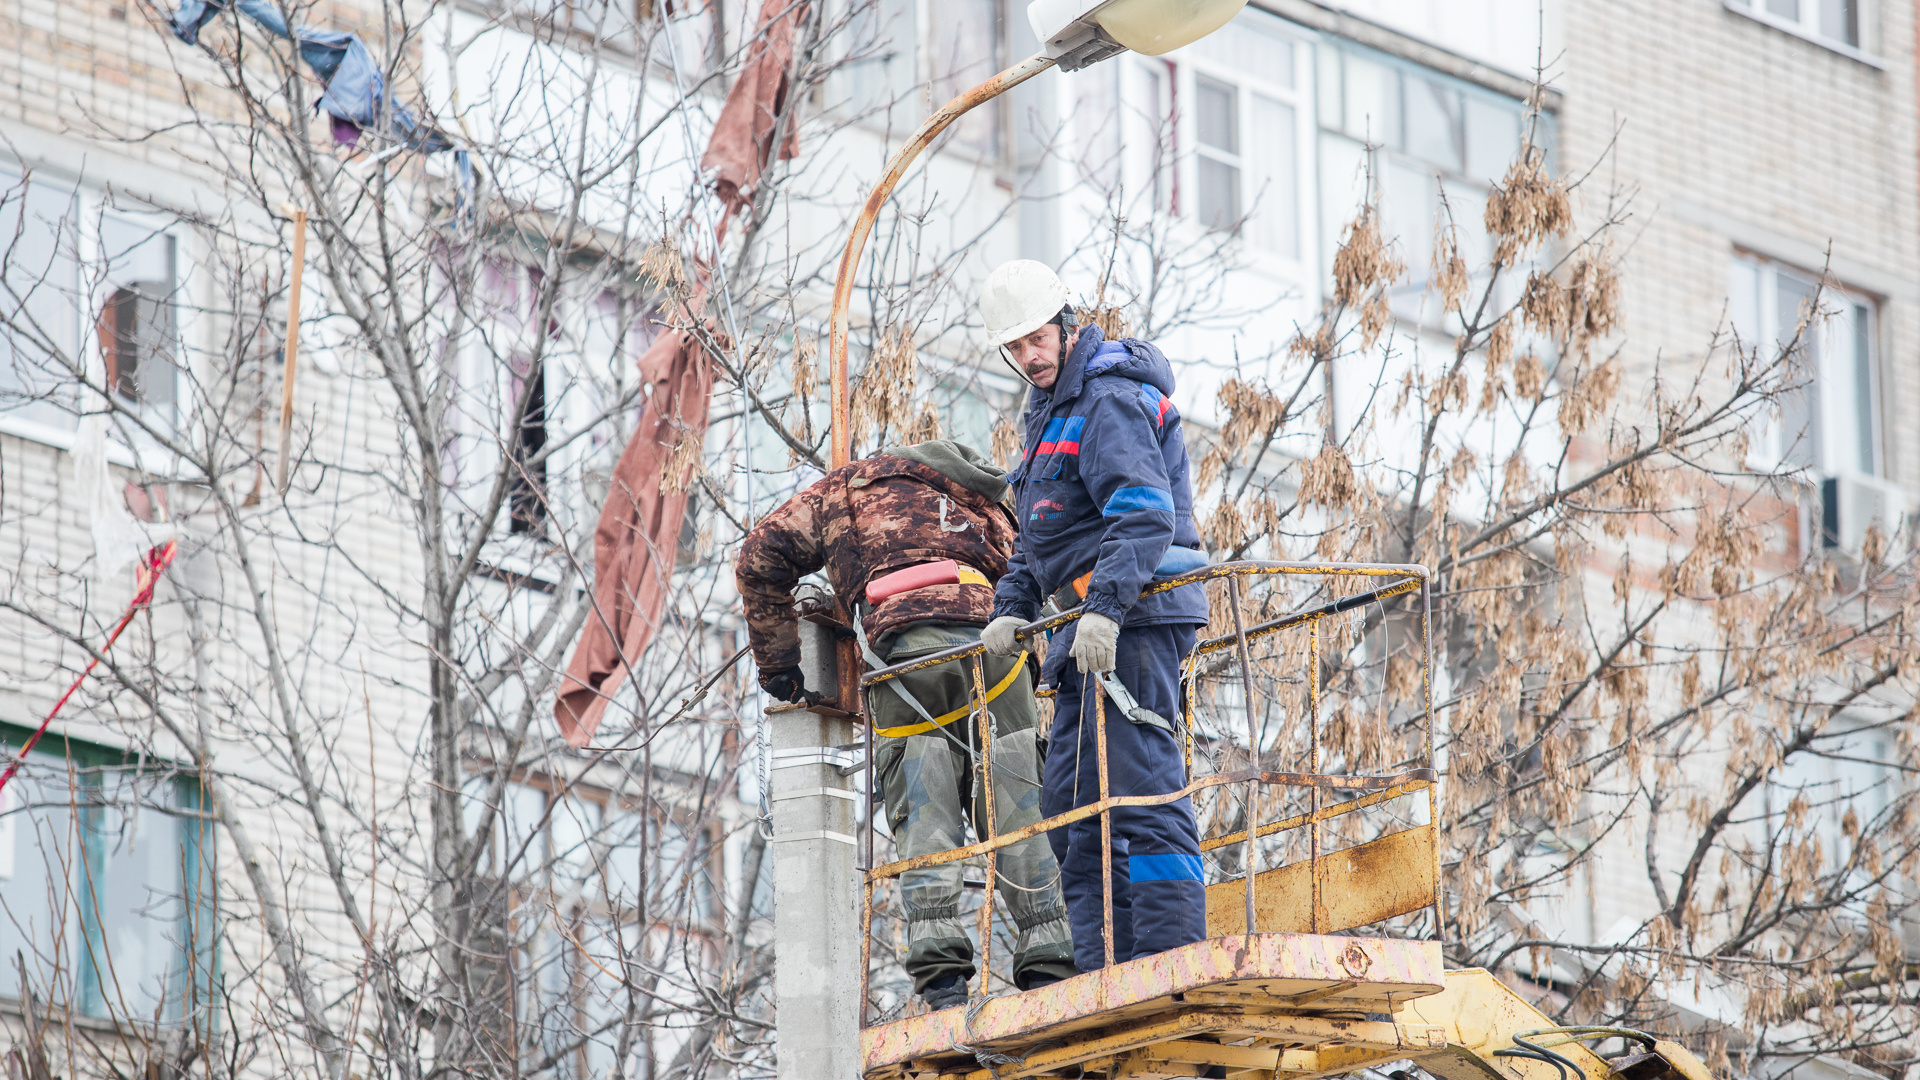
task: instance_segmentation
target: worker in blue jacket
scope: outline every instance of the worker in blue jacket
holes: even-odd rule
[[[1134,339],[1107,342],[1096,325],[1077,326],[1065,286],[1044,264],[1024,259],[1002,265],[989,276],[980,303],[990,337],[1031,384],[1023,459],[1011,474],[1020,531],[1015,554],[996,588],[992,620],[981,636],[989,652],[1014,656],[1023,646],[1014,635],[1052,597],[1062,610],[1079,605],[1084,614],[1053,637],[1042,677],[1058,689],[1043,779],[1042,812],[1050,817],[1099,798],[1094,695],[1104,692],[1109,788],[1112,795],[1155,795],[1176,791],[1185,784],[1184,746],[1177,734],[1180,668],[1208,615],[1204,586],[1194,584],[1141,598],[1149,581],[1205,563],[1192,515],[1190,475],[1170,363],[1155,345]],[[1112,812],[1113,955],[1122,962],[1200,940],[1205,936],[1205,897],[1197,827],[1190,798],[1162,806],[1119,808]],[[1060,865],[1077,965],[1083,972],[1105,966],[1100,822],[1095,817],[1050,833]]]

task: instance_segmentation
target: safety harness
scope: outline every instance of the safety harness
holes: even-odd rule
[[[943,584],[992,584],[979,571],[953,560],[939,560],[912,567],[876,578],[866,587],[866,605],[855,605],[853,624],[857,641],[863,657],[874,671],[889,665],[873,648],[864,629],[861,610],[886,599],[922,588]],[[875,729],[876,734],[889,737],[905,737],[927,733],[969,715],[972,707],[968,705],[935,717],[896,678],[885,683],[923,720],[918,723]],[[1027,654],[1022,653],[1016,665],[985,694],[985,703],[990,703],[1012,686],[1025,669]]]

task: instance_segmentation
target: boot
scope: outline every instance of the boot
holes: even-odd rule
[[[966,980],[958,975],[947,975],[929,982],[920,994],[930,1011],[937,1011],[966,1004],[969,997]]]

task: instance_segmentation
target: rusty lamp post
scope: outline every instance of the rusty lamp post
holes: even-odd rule
[[[878,214],[911,163],[930,142],[962,115],[1053,66],[1070,72],[1128,50],[1156,56],[1193,42],[1228,23],[1247,0],[1034,0],[1028,6],[1028,18],[1042,45],[1042,50],[959,95],[928,117],[889,159],[886,170],[869,195],[847,241],[838,270],[832,301],[829,348],[831,408],[831,467],[837,468],[851,461],[850,404],[848,366],[849,308],[856,267]]]

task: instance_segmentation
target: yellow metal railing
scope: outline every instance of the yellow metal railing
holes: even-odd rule
[[[1385,836],[1354,851],[1393,841],[1392,857],[1405,860],[1410,842],[1429,866],[1435,931],[1439,927],[1435,792],[1430,573],[1423,565],[1239,561],[1211,565],[1149,584],[1142,596],[1193,584],[1224,579],[1230,595],[1234,632],[1198,642],[1186,662],[1185,727],[1190,778],[1194,721],[1194,684],[1202,657],[1231,649],[1237,658],[1248,723],[1248,759],[1257,764],[1262,740],[1255,721],[1250,642],[1303,627],[1308,631],[1308,763],[1303,772],[1280,772],[1249,768],[1193,778],[1179,790],[1157,795],[1112,796],[1108,782],[1104,692],[1094,692],[1098,797],[1091,802],[1007,833],[998,833],[993,789],[992,738],[981,644],[957,647],[868,672],[860,680],[863,695],[887,680],[957,661],[970,663],[972,716],[977,726],[984,835],[973,844],[874,865],[875,822],[870,812],[865,839],[861,994],[863,1026],[868,998],[876,884],[911,871],[984,857],[987,885],[978,918],[980,993],[987,993],[999,850],[1042,833],[1097,816],[1101,818],[1104,938],[1107,964],[1113,964],[1111,811],[1119,808],[1164,805],[1212,788],[1246,784],[1247,828],[1201,841],[1202,852],[1244,844],[1244,909],[1238,922],[1248,935],[1260,931],[1256,842],[1261,838],[1300,828],[1308,829],[1308,914],[1299,928],[1322,934],[1366,924],[1331,925],[1323,912],[1320,825],[1340,817],[1402,797],[1427,794],[1428,824]],[[1419,595],[1420,708],[1424,753],[1399,771],[1380,775],[1322,774],[1320,736],[1321,622],[1372,603],[1415,593]],[[1394,578],[1385,585],[1248,627],[1242,624],[1242,581],[1275,575]],[[1260,791],[1270,786],[1307,789],[1309,811],[1269,822],[1259,821]],[[1068,624],[1083,613],[1077,608],[1027,624],[1015,635],[1023,640]],[[866,792],[874,794],[874,732],[866,726]],[[1368,794],[1322,807],[1322,792],[1341,790]],[[1299,869],[1298,863],[1265,872],[1271,876]],[[1406,913],[1376,904],[1359,910]],[[1208,888],[1210,900],[1230,882]],[[1300,875],[1271,882],[1276,890]]]

